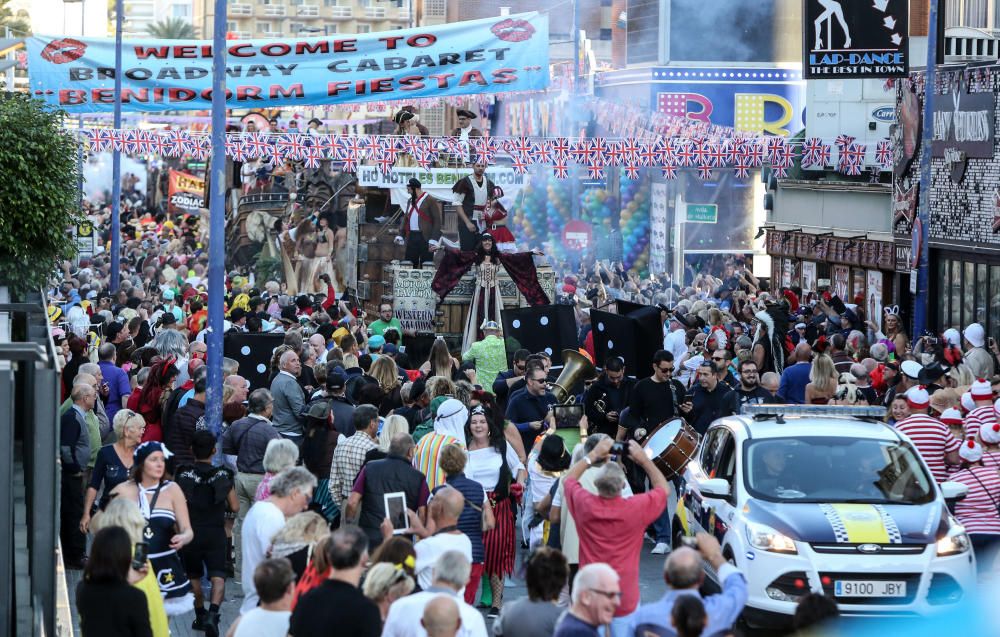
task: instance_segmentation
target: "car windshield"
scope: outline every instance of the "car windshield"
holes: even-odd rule
[[[932,480],[912,447],[906,442],[836,437],[806,437],[749,440],[745,445],[746,487],[752,496],[766,500],[779,502],[851,502],[881,504],[923,504],[933,501],[935,494]]]

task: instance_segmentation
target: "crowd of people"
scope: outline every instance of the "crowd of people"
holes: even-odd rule
[[[267,382],[253,385],[244,361],[225,358],[222,427],[206,421],[206,257],[197,223],[128,209],[121,287],[109,290],[110,259],[103,254],[64,269],[50,291],[52,334],[62,356],[61,539],[65,565],[85,571],[77,597],[83,635],[167,635],[169,617],[195,611],[193,628],[214,637],[224,632],[220,610],[229,576],[244,597],[233,635],[487,635],[487,621],[494,635],[596,636],[607,625],[612,636],[724,634],[732,629],[747,597],[744,576],[724,561],[713,537],[698,535],[696,547],[673,548],[667,506],[669,483],[637,443],[661,423],[682,418],[700,434],[718,417],[739,413],[742,405],[766,403],[884,405],[889,423],[909,436],[937,479],[961,482],[970,490],[954,511],[971,536],[981,569],[992,568],[1000,536],[999,350],[979,324],[910,339],[895,307],[876,317],[865,316],[863,299],[841,299],[825,291],[771,290],[735,261],[693,276],[684,286],[599,264],[561,276],[558,302],[575,306],[580,350],[595,359],[589,312],[619,298],[658,307],[664,330],[648,369],[629,369],[620,357],[596,362],[601,374],[580,388],[584,416],[570,427],[556,426],[552,355],[519,349],[508,364],[502,328],[487,320],[464,351],[450,351],[446,339],[437,338],[425,360],[411,359],[400,323],[387,303],[371,318],[326,279],[326,292],[288,296],[277,280],[257,284],[239,271],[226,276],[227,333],[283,333],[283,344],[271,351]],[[654,554],[664,555],[665,597],[640,605],[639,558],[648,532]],[[504,583],[522,566],[529,597],[504,604]],[[826,599],[813,594],[802,607],[802,625],[834,613]],[[702,560],[717,570],[723,593],[701,597]]]

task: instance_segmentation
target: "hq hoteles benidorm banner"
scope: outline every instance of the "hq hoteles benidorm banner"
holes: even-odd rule
[[[379,33],[301,38],[227,41],[226,104],[232,109],[397,100],[544,89],[549,85],[547,16],[537,12]],[[203,110],[211,108],[212,80],[212,43],[208,41],[150,40],[124,40],[122,52],[122,102],[125,111]],[[110,111],[114,108],[115,39],[38,36],[28,39],[30,93],[72,113]]]

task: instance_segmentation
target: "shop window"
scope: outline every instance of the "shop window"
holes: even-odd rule
[[[996,339],[1000,342],[1000,265],[990,265],[989,291],[988,308],[988,317],[993,317],[988,331]]]
[[[960,330],[962,325],[961,318],[961,263],[956,261],[951,261],[950,264],[949,288],[951,292],[951,315],[948,323],[953,326],[957,326]]]
[[[976,294],[974,320],[985,327],[988,323],[987,311],[988,297],[987,299],[988,289],[987,281],[988,267],[986,263],[980,263],[976,265]]]
[[[962,319],[960,325],[964,326],[972,322],[975,291],[975,264],[971,262],[964,262],[963,293],[963,310]]]

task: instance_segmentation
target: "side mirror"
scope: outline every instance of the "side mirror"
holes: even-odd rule
[[[968,486],[957,482],[947,481],[940,484],[944,499],[947,501],[956,501],[965,498],[968,492]]]
[[[730,484],[725,480],[720,478],[716,478],[703,481],[698,483],[698,488],[703,497],[724,499],[730,497]]]

